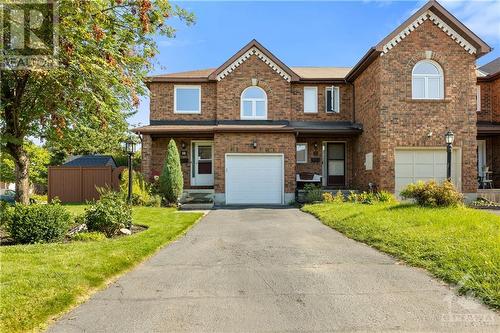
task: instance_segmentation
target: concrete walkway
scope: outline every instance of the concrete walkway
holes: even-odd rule
[[[317,332],[346,331],[437,331],[462,332],[485,331],[498,332],[500,328],[499,316],[473,300],[457,296],[449,287],[432,278],[422,270],[408,267],[369,247],[351,240],[323,225],[314,218],[295,209],[252,209],[222,209],[211,212],[183,238],[160,251],[156,256],[121,278],[105,290],[96,294],[87,302],[66,315],[48,330],[52,332],[254,332],[313,331]]]

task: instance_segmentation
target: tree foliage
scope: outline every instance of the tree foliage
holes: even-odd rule
[[[151,61],[157,52],[154,36],[174,37],[175,31],[171,26],[164,24],[166,19],[175,17],[189,24],[194,21],[194,15],[165,0],[59,0],[59,41],[60,49],[56,59],[59,65],[53,68],[10,71],[4,70],[1,74],[1,124],[2,143],[9,152],[16,164],[16,187],[19,187],[21,201],[28,201],[23,189],[27,186],[28,160],[23,144],[29,136],[45,138],[56,149],[63,149],[68,152],[91,153],[114,147],[124,139],[127,127],[126,118],[134,113],[139,102],[139,96],[146,92],[143,81],[151,66]]]
[[[27,141],[24,145],[24,148],[29,158],[30,178],[30,183],[32,184],[47,185],[47,168],[51,160],[51,155],[49,151],[43,147],[38,146],[31,142]],[[15,165],[14,161],[10,155],[5,149],[0,152],[0,179],[1,181],[10,183],[15,182]]]
[[[180,159],[177,147],[175,142],[172,138],[168,144],[167,151],[167,156],[166,156],[162,172],[160,176],[159,183],[161,195],[164,197],[167,202],[172,203],[176,203],[180,198],[182,194],[183,190],[183,175],[182,173]]]

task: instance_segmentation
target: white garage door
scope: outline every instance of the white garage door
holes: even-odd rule
[[[226,161],[225,181],[226,185],[226,204],[283,204],[283,155],[261,154],[250,154],[246,155],[230,154],[226,154]]]
[[[395,154],[395,192],[398,193],[409,184],[419,181],[435,180],[440,182],[446,179],[446,149],[436,148],[438,149],[396,149]],[[461,188],[460,184],[461,174],[461,163],[460,150],[454,150],[452,156],[452,180],[459,190]]]

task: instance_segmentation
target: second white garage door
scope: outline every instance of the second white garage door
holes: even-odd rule
[[[435,180],[440,182],[446,179],[446,149],[439,148],[433,149],[414,149],[403,148],[395,150],[395,192],[398,193],[410,183],[414,183],[418,181],[424,181]],[[455,149],[452,155],[452,179],[456,187],[460,189],[461,169],[461,161],[460,150]]]
[[[226,154],[225,178],[226,190],[226,204],[283,204],[284,187],[283,155],[279,154]]]

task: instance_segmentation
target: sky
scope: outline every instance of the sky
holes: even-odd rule
[[[365,0],[361,1],[251,1],[178,1],[173,3],[195,13],[196,23],[191,26],[187,26],[175,18],[166,22],[177,29],[176,38],[156,37],[159,53],[154,60],[154,69],[150,74],[158,74],[218,67],[251,40],[255,38],[288,66],[328,66],[353,67],[370,47],[375,45],[423,5],[427,1],[416,1]],[[479,59],[477,64],[482,65],[500,56],[500,0],[485,1],[463,0],[444,0],[439,2],[494,49],[491,53]],[[137,113],[128,120],[132,127],[149,124],[149,98],[143,97]]]

